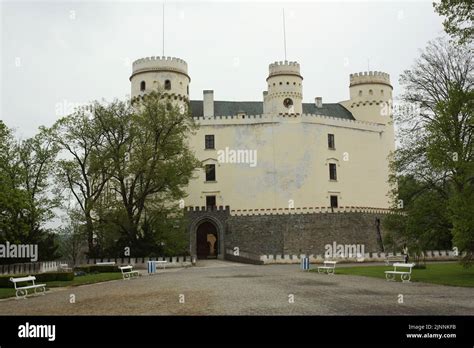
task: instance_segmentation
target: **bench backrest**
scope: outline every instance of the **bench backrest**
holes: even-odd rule
[[[14,284],[14,288],[17,289],[17,283],[18,283],[30,282],[31,281],[34,286],[35,284],[36,277],[34,276],[26,276],[28,277],[23,277],[15,278],[11,277],[10,280]]]
[[[123,266],[118,268],[123,272],[128,270],[131,271],[132,271],[133,267],[134,266],[128,265],[130,266]]]
[[[14,278],[10,278],[10,281],[14,282],[12,283],[22,282],[35,281],[36,279],[36,277],[34,276],[28,276],[26,277]]]
[[[337,262],[338,261],[324,261],[324,265],[329,265],[333,267],[335,267],[335,266]]]
[[[115,262],[97,262],[96,265],[100,266],[109,265],[115,265]]]
[[[402,268],[409,268],[409,272],[411,273],[412,269],[415,265],[414,263],[394,263],[393,265],[395,270],[397,267]]]

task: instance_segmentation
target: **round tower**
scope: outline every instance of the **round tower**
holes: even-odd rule
[[[350,100],[347,106],[357,120],[381,123],[387,123],[391,115],[392,93],[393,87],[391,86],[389,74],[383,72],[373,71],[355,73],[350,75]]]
[[[173,57],[145,57],[137,60],[133,62],[132,73],[130,77],[131,85],[131,96],[132,100],[140,97],[152,91],[159,91],[172,100],[188,102],[189,98],[189,84],[191,80],[188,74],[187,63],[181,59]]]
[[[265,94],[264,99],[264,109],[266,113],[277,113],[302,114],[302,101],[303,97],[302,90],[302,84],[303,78],[300,73],[300,65],[296,62],[280,61],[269,65],[269,75],[267,79],[268,93]]]

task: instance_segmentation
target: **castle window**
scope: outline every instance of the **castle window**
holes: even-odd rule
[[[165,90],[171,90],[171,81],[169,80],[165,80],[165,82],[164,86]]]
[[[384,89],[380,90],[381,95],[385,94],[384,93],[384,90],[382,90]]]
[[[275,86],[275,83],[273,83],[273,86]]]
[[[216,196],[206,196],[206,207],[214,208],[216,205]]]
[[[296,86],[296,82],[295,82],[292,84]]]
[[[286,84],[289,85],[289,84],[288,80]]]
[[[329,166],[329,174],[330,180],[336,181],[337,179],[337,175],[336,164],[332,163],[330,163]]]
[[[213,164],[207,164],[209,165],[205,165],[206,179],[207,182],[211,182],[216,180],[215,165]]]
[[[279,82],[279,85],[282,85],[282,82]]]
[[[140,91],[145,91],[146,87],[146,85],[145,81],[141,81],[140,86]]]
[[[289,107],[293,106],[293,102],[292,99],[288,98],[286,98],[283,102],[283,103],[286,109],[287,108],[291,108]]]
[[[189,96],[189,85],[187,85],[187,93]]]
[[[362,90],[359,90],[359,97],[363,96],[362,95]]]
[[[205,135],[205,149],[215,149],[215,146],[214,135]]]
[[[334,151],[335,147],[335,138],[334,134],[328,134],[328,147],[329,149],[333,149]]]
[[[330,204],[331,208],[337,208],[338,206],[338,196],[335,195],[331,195],[330,198]]]
[[[369,95],[373,95],[373,90],[370,89],[369,91]]]

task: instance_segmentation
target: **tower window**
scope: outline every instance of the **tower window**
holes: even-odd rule
[[[146,87],[146,85],[145,81],[141,81],[140,86],[140,91],[145,91]]]
[[[205,135],[205,149],[215,149],[215,142],[214,135]]]
[[[292,84],[296,86],[296,82],[295,82]]]
[[[334,134],[328,134],[328,148],[331,149],[335,149],[335,138]]]
[[[214,181],[216,180],[215,165],[213,164],[207,164],[209,165],[205,165],[206,176],[206,180],[207,182]]]
[[[187,85],[187,93],[189,96],[189,85]]]
[[[380,91],[381,95],[385,94],[384,93],[384,90],[382,88]]]
[[[289,107],[293,106],[293,102],[292,99],[288,98],[286,98],[283,102],[283,103],[286,109],[287,108],[291,108]]]
[[[279,85],[282,85],[282,82],[279,82]]]
[[[370,89],[369,91],[369,95],[373,95],[373,90]]]
[[[216,196],[214,195],[212,196],[206,196],[206,207],[215,207],[216,205]]]
[[[165,82],[164,86],[165,90],[171,90],[171,81],[169,80],[165,80]]]
[[[286,84],[289,85],[289,84],[288,80]]]
[[[331,195],[330,198],[330,204],[331,208],[337,208],[338,206],[338,196],[335,195]]]
[[[359,97],[363,96],[362,95],[362,90],[359,90]]]
[[[330,163],[329,166],[329,174],[330,180],[332,180],[336,181],[337,179],[337,175],[336,164],[332,163]]]

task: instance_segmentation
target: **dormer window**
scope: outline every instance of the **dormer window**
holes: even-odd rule
[[[146,87],[146,85],[145,81],[141,81],[140,86],[140,91],[143,91],[141,92],[145,91]]]

